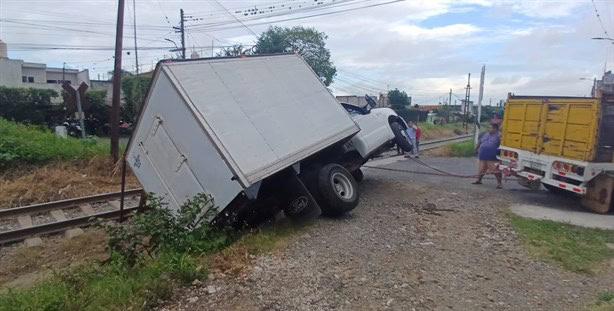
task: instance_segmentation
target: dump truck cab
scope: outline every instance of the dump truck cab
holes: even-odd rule
[[[613,129],[614,123],[614,95],[602,92],[599,97],[523,96],[508,95],[502,127],[502,141],[498,158],[501,162],[500,167],[505,173],[517,176],[521,185],[536,190],[542,185],[553,192],[568,191],[583,196],[583,206],[597,212],[604,213],[611,209],[614,186]]]

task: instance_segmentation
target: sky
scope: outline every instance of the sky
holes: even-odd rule
[[[224,46],[242,44],[248,47],[253,46],[257,36],[271,25],[313,27],[329,36],[326,43],[338,72],[331,89],[338,95],[353,95],[374,94],[396,88],[407,92],[417,104],[436,104],[448,100],[450,88],[453,92],[452,101],[464,98],[467,75],[471,73],[471,99],[477,103],[481,68],[485,64],[484,104],[494,103],[511,93],[527,95],[589,96],[593,79],[614,68],[614,46],[611,41],[590,39],[596,37],[614,37],[614,1],[594,0],[541,1],[479,0],[404,0],[193,0],[189,1],[137,0],[126,0],[124,39],[123,68],[130,71],[135,69],[133,21],[135,10],[138,53],[141,72],[151,70],[158,60],[175,56],[171,49],[181,40],[171,27],[179,25],[179,9],[185,9],[188,55],[195,51],[202,56],[210,56]],[[91,79],[106,78],[113,65],[117,11],[117,0],[0,0],[0,39],[8,44],[9,58],[45,63],[49,66],[89,69]]]

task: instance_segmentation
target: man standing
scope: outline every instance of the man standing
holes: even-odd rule
[[[502,175],[496,167],[497,159],[497,153],[500,143],[500,135],[498,131],[499,127],[498,124],[490,124],[488,128],[488,132],[482,135],[479,140],[476,150],[478,154],[478,179],[472,184],[482,184],[482,178],[487,173],[494,173],[497,181],[497,189],[502,189]]]
[[[412,149],[406,157],[416,156],[416,158],[418,158],[417,149],[416,138],[417,140],[417,128],[415,124],[414,124],[412,120],[409,120],[407,124],[408,126],[407,130],[408,138],[409,139],[412,146]]]

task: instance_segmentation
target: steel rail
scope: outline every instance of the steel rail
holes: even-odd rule
[[[113,210],[85,216],[44,224],[4,232],[0,232],[0,244],[4,244],[12,242],[17,242],[25,239],[29,237],[53,233],[61,232],[74,227],[79,227],[92,224],[92,220],[99,218],[106,219],[112,219],[119,218],[121,210]],[[123,213],[129,213],[138,209],[140,207],[136,206],[136,207],[125,208]]]
[[[65,208],[81,204],[102,201],[107,201],[121,196],[121,192],[113,192],[94,195],[83,197],[68,199],[37,204],[22,207],[5,209],[0,209],[0,218],[8,217],[26,214],[30,214]],[[139,188],[124,191],[126,196],[135,195],[141,193],[143,190]]]

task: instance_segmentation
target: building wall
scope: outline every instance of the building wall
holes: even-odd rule
[[[21,87],[22,81],[22,67],[23,61],[19,60],[13,60],[5,58],[0,58],[0,86],[15,87]]]

